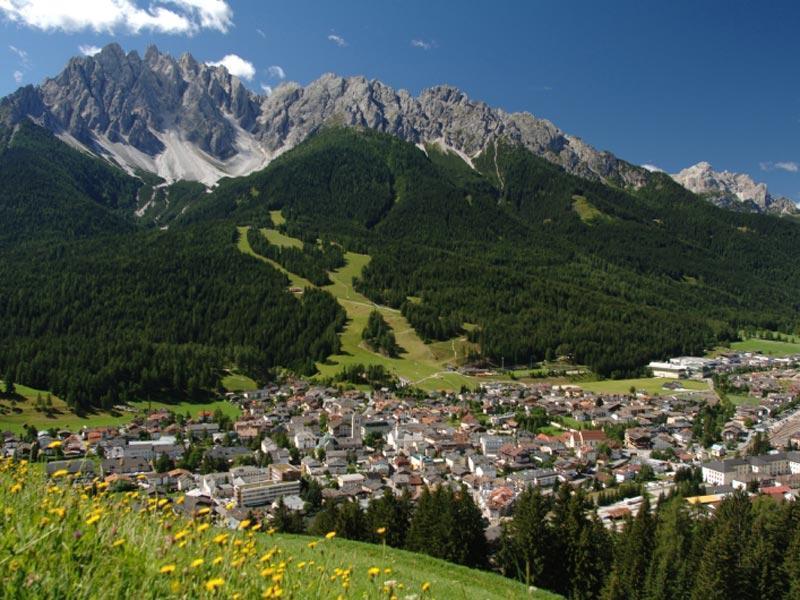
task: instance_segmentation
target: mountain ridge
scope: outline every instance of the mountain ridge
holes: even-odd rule
[[[516,143],[576,176],[634,190],[652,181],[651,169],[626,162],[607,151],[601,151],[529,112],[508,112],[471,98],[453,85],[438,85],[422,90],[418,96],[362,76],[343,77],[327,72],[306,86],[285,81],[268,96],[257,95],[223,67],[200,63],[188,52],[176,58],[149,45],[142,58],[135,50],[127,53],[114,42],[95,55],[72,57],[62,72],[38,86],[25,86],[0,101],[0,120],[11,126],[28,117],[72,146],[107,159],[134,175],[138,171],[153,172],[168,183],[190,179],[211,187],[224,177],[244,176],[264,168],[282,153],[297,146],[320,128],[333,124],[369,128],[421,146],[433,143],[455,152],[468,164],[495,141]],[[711,172],[693,176],[698,164],[672,176],[683,186],[725,209],[793,215],[799,209],[790,199],[774,197],[747,175]]]
[[[290,82],[279,86],[271,96],[258,96],[223,68],[200,64],[188,53],[176,59],[151,45],[141,58],[135,50],[126,54],[118,44],[110,44],[95,56],[73,57],[61,73],[37,86],[26,86],[2,100],[7,124],[28,116],[74,145],[109,158],[124,167],[150,170],[170,181],[187,177],[211,185],[221,177],[243,175],[266,166],[277,155],[295,146],[326,123],[362,126],[392,134],[416,144],[440,142],[471,157],[499,138],[508,139],[582,177],[635,187],[645,185],[648,171],[620,160],[609,152],[596,150],[577,137],[566,134],[550,122],[527,113],[509,113],[472,99],[453,86],[441,85],[424,90],[416,97],[366,77],[340,77],[328,72],[306,86]]]

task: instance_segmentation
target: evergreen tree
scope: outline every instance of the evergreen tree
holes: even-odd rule
[[[412,506],[409,493],[405,492],[399,499],[391,491],[386,490],[381,498],[371,500],[365,513],[371,540],[377,543],[385,542],[390,546],[400,548],[405,545],[412,512]],[[386,531],[381,535],[376,532],[382,528]]]
[[[696,600],[731,600],[748,597],[747,592],[749,588],[748,575],[742,563],[743,548],[749,543],[752,518],[752,512],[749,498],[745,492],[737,492],[722,501],[715,513],[710,536],[705,545],[697,572],[692,598]]]
[[[786,579],[787,591],[784,597],[788,600],[800,598],[800,522],[795,522],[795,527],[790,545],[788,547],[784,564],[783,569]]]
[[[10,369],[6,371],[4,379],[4,394],[9,398],[14,396],[16,392],[12,371]]]
[[[645,597],[651,600],[689,600],[692,588],[694,567],[691,563],[692,531],[693,524],[687,513],[683,498],[678,497],[659,503],[652,558],[644,586],[646,592]]]
[[[547,520],[551,503],[543,496],[538,488],[529,488],[518,497],[514,510],[513,519],[504,525],[497,557],[498,564],[505,575],[519,579],[529,585],[543,586],[547,580],[548,569],[557,557],[552,556],[553,534]]]
[[[271,525],[277,532],[282,533],[299,534],[304,532],[304,525],[302,515],[295,511],[290,510],[286,505],[282,497],[278,499],[278,504],[272,514],[271,521]]]
[[[635,519],[629,519],[615,547],[613,574],[603,596],[607,600],[639,600],[643,598],[645,590],[642,584],[646,576],[651,557],[654,526],[648,496],[645,494]]]

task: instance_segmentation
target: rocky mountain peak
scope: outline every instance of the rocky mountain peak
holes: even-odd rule
[[[707,198],[719,206],[732,209],[780,214],[792,214],[798,211],[796,204],[785,197],[775,198],[768,191],[766,183],[757,183],[749,175],[727,171],[715,171],[709,162],[702,161],[679,172],[672,176],[676,181],[691,191]]]

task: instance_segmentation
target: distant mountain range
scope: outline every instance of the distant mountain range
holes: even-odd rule
[[[225,176],[240,176],[259,170],[327,124],[362,127],[388,133],[415,144],[436,143],[459,154],[469,163],[497,139],[522,145],[531,152],[583,178],[635,189],[649,182],[651,172],[591,146],[530,113],[508,113],[471,99],[453,86],[439,86],[425,90],[417,97],[364,77],[341,77],[328,73],[304,87],[295,83],[282,84],[269,96],[256,95],[223,68],[198,63],[189,53],[176,59],[151,45],[142,58],[134,50],[126,54],[118,44],[110,44],[94,56],[73,57],[61,73],[38,86],[26,86],[1,101],[0,116],[8,126],[29,117],[72,145],[105,157],[132,173],[142,171],[152,172],[169,182],[181,180],[199,181],[209,187]],[[683,185],[722,206],[756,212],[795,213],[796,205],[785,199],[775,199],[746,176],[710,173],[710,168],[694,175],[699,165],[675,176]],[[728,183],[747,180],[751,185]]]
[[[756,183],[749,175],[722,171],[714,171],[711,165],[707,162],[701,162],[671,176],[678,182],[689,190],[706,198],[720,207],[751,212],[761,212],[777,214],[794,214],[798,212],[797,204],[785,197],[774,198],[768,191],[766,184],[762,183]]]

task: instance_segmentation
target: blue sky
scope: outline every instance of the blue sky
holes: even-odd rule
[[[562,129],[636,164],[651,163],[672,172],[706,159],[717,168],[746,172],[768,183],[772,192],[800,201],[800,36],[800,3],[792,1],[761,2],[737,0],[502,1],[309,1],[275,2],[260,0],[0,0],[0,96],[58,73],[72,54],[113,41],[141,52],[151,43],[177,56],[187,50],[201,61],[218,61],[231,54],[247,62],[231,62],[252,78],[245,82],[255,90],[280,84],[281,78],[306,83],[329,71],[344,75],[360,74],[415,93],[439,82],[457,85],[472,97],[511,111],[526,110],[552,121]]]

